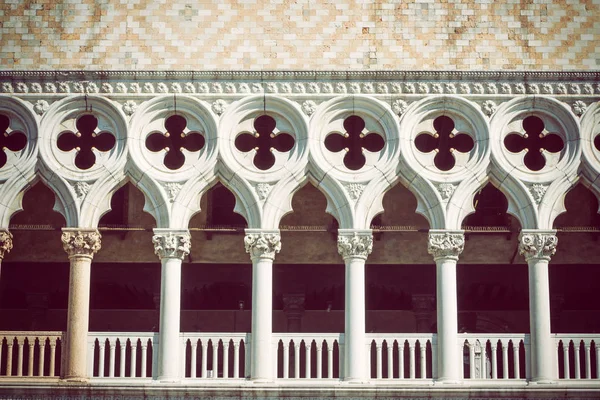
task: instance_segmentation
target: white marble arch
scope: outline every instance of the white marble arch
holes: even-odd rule
[[[9,130],[22,132],[28,140],[25,147],[22,151],[13,152],[8,149],[3,150],[7,157],[7,162],[0,170],[0,227],[8,228],[12,215],[22,210],[22,198],[25,190],[36,181],[35,168],[38,157],[38,139],[39,121],[30,104],[13,96],[0,95],[0,114],[7,116],[10,121]],[[0,132],[1,136],[5,132]]]
[[[146,195],[145,211],[153,215],[157,223],[157,228],[181,229],[187,227],[192,216],[200,210],[200,197],[216,178],[216,168],[218,156],[218,120],[207,103],[187,95],[168,96],[167,95],[156,97],[141,104],[134,113],[129,124],[129,150],[130,158],[127,164],[127,173],[130,178]],[[197,152],[182,151],[185,157],[185,163],[179,168],[173,171],[164,165],[165,150],[152,152],[146,148],[146,138],[152,133],[165,131],[164,123],[167,118],[175,114],[183,116],[187,124],[184,134],[191,131],[202,133],[205,141],[204,147]]]
[[[369,229],[372,219],[378,214],[383,212],[382,203],[383,196],[395,180],[395,170],[400,156],[399,129],[397,118],[388,104],[372,97],[361,95],[346,95],[332,98],[318,106],[310,121],[310,161],[308,167],[311,175],[318,183],[317,187],[325,194],[328,200],[328,212],[338,220],[341,229]],[[385,141],[383,149],[378,152],[363,151],[367,163],[358,170],[352,170],[346,167],[343,161],[344,155],[343,151],[334,153],[325,148],[325,138],[335,132],[344,133],[343,120],[353,115],[361,117],[366,125],[363,132],[381,135]]]
[[[594,140],[596,136],[600,135],[600,102],[595,102],[590,106],[582,116],[580,121],[581,127],[582,157],[580,174],[584,185],[590,189],[598,199],[600,205],[600,151],[594,145]]]
[[[38,168],[42,180],[56,193],[57,199],[54,209],[64,215],[68,227],[92,228],[97,226],[99,219],[110,207],[110,200],[114,192],[124,179],[124,167],[127,160],[127,127],[125,116],[119,107],[106,97],[77,95],[54,102],[43,116],[40,123],[40,157]],[[58,136],[65,131],[76,132],[75,121],[84,114],[93,114],[98,120],[98,130],[111,132],[116,139],[114,148],[104,153],[94,151],[96,162],[92,167],[86,170],[79,169],[75,164],[75,151],[63,152],[56,145]]]
[[[432,229],[460,229],[462,222],[467,215],[473,212],[473,196],[487,181],[486,172],[490,156],[490,135],[487,119],[476,104],[460,96],[430,96],[411,104],[400,120],[400,134],[401,156],[397,171],[398,179],[413,192],[418,201],[417,212],[427,219]],[[473,149],[467,153],[454,152],[456,164],[450,170],[442,171],[434,164],[434,152],[424,153],[417,149],[414,143],[417,136],[421,134],[433,133],[433,120],[441,116],[448,116],[454,121],[455,127],[454,131],[469,135],[474,143]]]
[[[224,185],[236,195],[236,204],[235,211],[244,216],[250,229],[277,229],[280,219],[290,210],[291,196],[301,185],[305,177],[305,169],[308,158],[308,120],[298,104],[282,97],[271,95],[259,95],[246,97],[230,105],[220,119],[219,136],[219,151],[220,159],[217,168],[217,173]],[[288,152],[281,152],[274,150],[275,164],[267,170],[261,170],[255,166],[253,162],[255,151],[241,152],[235,146],[235,137],[244,132],[253,133],[253,122],[255,118],[264,114],[268,115],[276,121],[276,131],[286,133],[294,137],[294,147]]]
[[[520,221],[522,229],[552,229],[554,219],[565,210],[564,201],[566,194],[579,180],[578,170],[580,165],[582,151],[580,127],[578,119],[565,104],[550,97],[538,96],[514,98],[502,104],[490,120],[492,157],[489,174],[490,181],[506,195],[509,202],[508,212]],[[564,149],[556,155],[544,153],[546,164],[540,171],[533,171],[526,167],[523,160],[524,153],[511,153],[504,145],[504,138],[512,132],[522,132],[522,120],[531,115],[540,117],[544,122],[546,131],[558,134],[563,141]]]

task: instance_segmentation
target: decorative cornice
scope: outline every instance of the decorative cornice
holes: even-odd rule
[[[428,247],[428,253],[432,255],[435,261],[439,259],[449,259],[458,260],[458,258],[464,249],[464,233],[461,231],[429,230]]]
[[[190,253],[191,243],[190,233],[185,230],[170,230],[154,229],[154,235],[152,239],[156,255],[162,260],[164,258],[175,258],[182,259]]]
[[[352,231],[344,232],[340,231],[337,242],[338,252],[345,261],[348,258],[361,258],[366,259],[371,253],[373,249],[373,236],[371,230],[363,231]]]
[[[536,230],[522,230],[519,236],[519,252],[527,261],[539,259],[544,260],[549,260],[556,252],[556,248],[558,241],[555,230],[544,231]]]
[[[86,230],[75,228],[63,228],[63,232],[61,238],[65,252],[67,253],[69,258],[83,256],[92,258],[95,253],[101,248],[101,234],[96,230]]]
[[[13,246],[13,241],[12,243],[13,236],[9,231],[5,230],[1,230],[0,233],[0,260],[4,258],[4,256],[10,252],[12,250]]]
[[[244,244],[246,253],[249,253],[252,260],[257,259],[269,259],[274,260],[276,254],[280,252],[281,248],[281,238],[278,231],[256,231],[247,229],[244,239]]]

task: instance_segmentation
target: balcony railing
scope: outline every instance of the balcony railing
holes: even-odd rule
[[[304,379],[337,381],[344,378],[344,335],[339,333],[273,333],[273,360],[274,376],[277,380]],[[373,382],[413,382],[434,381],[436,377],[437,336],[433,334],[379,334],[367,334],[366,347],[369,376]],[[529,335],[523,334],[459,334],[458,346],[462,351],[462,357],[457,362],[457,368],[461,368],[465,382],[474,380],[525,381],[530,378],[530,352]],[[250,343],[251,335],[247,333],[181,333],[181,379],[212,379],[241,380],[249,377]],[[88,337],[88,373],[91,378],[102,378],[151,380],[156,374],[158,333],[91,332]],[[63,332],[15,332],[0,332],[0,377],[18,379],[59,379],[61,373]],[[557,378],[564,383],[575,381],[600,382],[600,334],[555,334]]]

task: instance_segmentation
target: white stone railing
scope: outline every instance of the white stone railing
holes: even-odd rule
[[[154,348],[158,340],[158,333],[114,332],[89,332],[88,337],[88,373],[89,377],[130,378],[152,378],[154,369],[156,352]]]
[[[12,331],[10,332],[0,332],[0,377],[8,377],[12,376],[23,377],[54,377],[58,378],[60,374],[61,359],[60,355],[61,345],[63,341],[63,332],[23,331]]]
[[[292,378],[311,378],[322,379],[338,378],[343,375],[342,371],[343,361],[343,334],[337,333],[273,333],[273,351],[275,372],[274,376],[285,379]]]
[[[463,371],[465,379],[525,379],[530,377],[530,346],[528,334],[492,334],[486,333],[468,334],[459,334],[459,345],[463,356],[459,366]]]
[[[189,378],[245,378],[249,372],[247,365],[249,361],[248,333],[214,333],[181,333],[182,353],[182,377]]]
[[[431,379],[436,376],[436,351],[437,343],[435,334],[407,334],[379,333],[377,334],[367,334],[368,364],[367,370],[371,379]]]
[[[556,334],[557,358],[558,379],[600,379],[600,334]],[[592,367],[592,359],[595,359],[595,372]]]

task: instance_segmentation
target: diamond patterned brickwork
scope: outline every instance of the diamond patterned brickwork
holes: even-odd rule
[[[64,0],[60,1],[38,0],[28,1],[6,0],[0,6],[0,24],[1,69],[203,69],[260,69],[269,70],[302,69],[338,70],[361,69],[446,69],[483,70],[506,69],[536,70],[597,69],[600,58],[600,5],[599,0],[577,1],[508,0],[499,2],[464,0],[374,2],[370,1],[252,0],[235,1],[147,0]]]

